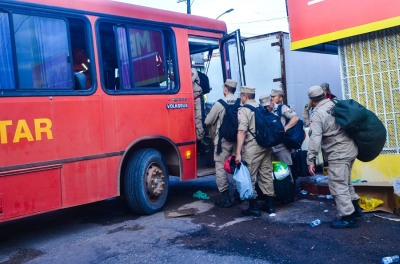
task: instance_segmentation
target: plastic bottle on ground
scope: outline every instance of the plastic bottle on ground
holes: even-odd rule
[[[400,259],[398,255],[394,255],[396,256],[390,256],[382,258],[381,263],[382,264],[386,264],[395,263],[399,262]]]
[[[316,220],[311,221],[309,225],[312,227],[315,227],[321,224],[321,220],[320,219],[316,219]]]

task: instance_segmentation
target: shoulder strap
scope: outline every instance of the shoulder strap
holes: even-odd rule
[[[281,117],[282,115],[282,110],[283,104],[279,104],[277,110],[278,117]]]
[[[330,99],[335,105],[340,101],[337,97],[333,97],[335,98]]]
[[[228,105],[223,99],[219,99],[218,102],[221,103],[221,104],[225,109],[229,106]]]
[[[198,99],[199,98],[204,94],[202,93],[201,93],[195,97],[194,96],[194,100]]]
[[[230,105],[226,103],[223,99],[220,99],[217,101],[223,105],[225,109],[229,106],[230,106]],[[235,104],[233,105],[240,105],[240,98],[237,98]]]
[[[255,107],[248,104],[246,104],[242,106],[245,107],[249,109],[253,112],[255,112],[257,108],[255,108]]]
[[[278,117],[281,118],[282,116],[282,107],[284,106],[288,106],[286,107],[290,108],[289,106],[284,104],[280,104],[279,106],[278,104],[277,114],[278,112]],[[290,120],[285,117],[284,118],[285,118],[285,123],[286,125],[289,121]]]
[[[235,104],[236,105],[240,106],[241,101],[240,98],[237,98]]]
[[[248,104],[246,104],[242,106],[245,107],[249,109],[253,112],[255,113],[257,110],[257,108]],[[256,133],[254,133],[249,130],[247,131],[252,135],[255,140],[256,138]]]

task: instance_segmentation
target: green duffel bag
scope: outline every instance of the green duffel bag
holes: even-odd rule
[[[332,100],[335,104],[334,109],[335,119],[343,129],[345,131],[353,138],[358,147],[358,154],[357,159],[364,162],[372,161],[374,159],[381,153],[386,141],[386,129],[381,121],[374,113],[352,99],[347,100]]]

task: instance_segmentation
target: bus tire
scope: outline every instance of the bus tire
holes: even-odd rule
[[[165,204],[167,199],[169,186],[168,172],[160,152],[154,149],[147,148],[134,153],[128,162],[126,168],[125,179],[124,177],[125,194],[128,205],[133,212],[140,214],[145,214],[149,215],[160,211]]]

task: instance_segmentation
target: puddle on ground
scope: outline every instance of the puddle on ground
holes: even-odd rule
[[[38,257],[44,254],[44,252],[34,249],[19,249],[15,254],[10,257],[8,261],[2,262],[0,264],[20,264],[25,263]]]
[[[121,226],[119,227],[108,231],[107,234],[117,233],[118,232],[125,231],[129,231],[133,232],[134,231],[143,230],[144,228],[144,227],[139,225],[135,225],[133,226]]]

